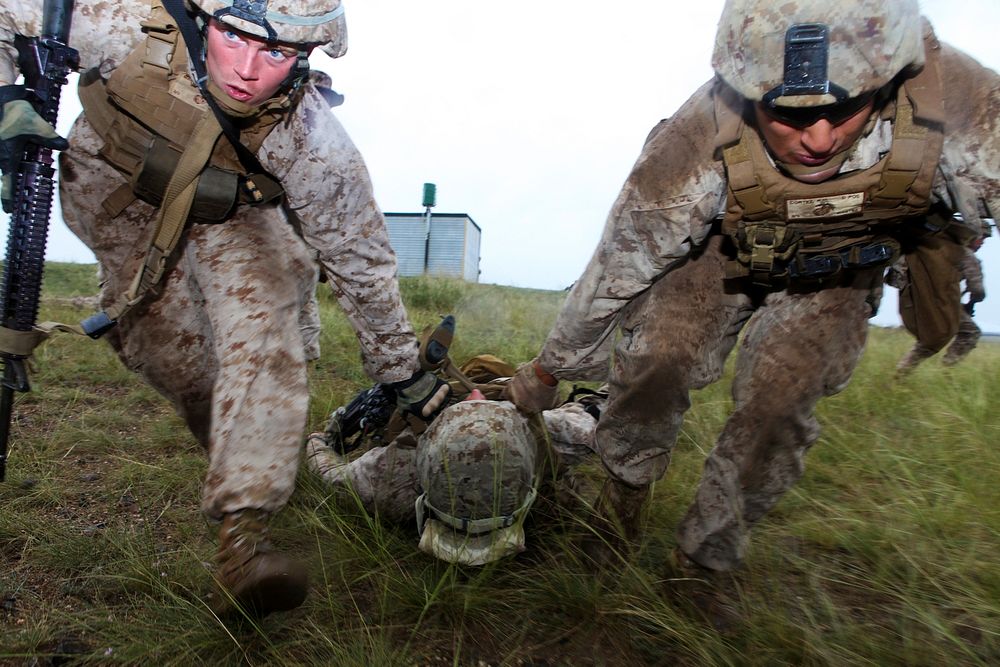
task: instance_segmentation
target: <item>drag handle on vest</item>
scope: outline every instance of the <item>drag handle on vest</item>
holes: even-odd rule
[[[456,323],[454,316],[446,315],[442,319],[438,326],[421,340],[419,358],[421,369],[427,372],[433,372],[441,368],[448,358],[449,349],[454,338]]]
[[[470,392],[478,390],[477,386],[466,378],[452,361],[449,356],[449,350],[453,341],[456,327],[456,322],[454,316],[446,314],[435,329],[424,335],[421,340],[419,357],[421,369],[427,372],[434,372],[457,381]]]
[[[52,149],[28,142],[16,174],[12,174],[14,189],[6,255],[0,292],[0,326],[15,332],[30,332],[36,323],[41,290],[46,240],[55,184]],[[19,69],[23,76],[26,97],[40,117],[54,127],[57,119],[61,90],[70,72],[78,67],[79,53],[67,45],[74,0],[45,0],[43,10],[43,28],[41,37],[15,36]],[[0,389],[0,482],[4,479],[8,440],[13,407],[13,391],[29,391],[24,362],[26,355],[0,350],[4,365],[3,385]]]

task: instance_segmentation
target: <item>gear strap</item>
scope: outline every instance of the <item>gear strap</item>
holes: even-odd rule
[[[188,146],[182,155],[166,189],[162,205],[157,213],[156,230],[143,264],[127,290],[110,307],[80,323],[83,329],[90,337],[97,338],[115,325],[120,318],[139,302],[160,280],[165,272],[166,264],[180,239],[196,192],[200,173],[208,162],[221,131],[216,119],[212,114],[205,114],[196,126]]]

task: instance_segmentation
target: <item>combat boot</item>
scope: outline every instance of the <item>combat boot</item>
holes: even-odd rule
[[[605,481],[594,505],[594,513],[588,522],[589,532],[582,540],[581,547],[584,554],[593,565],[600,569],[618,564],[631,556],[638,546],[642,512],[650,493],[649,485],[634,487],[614,479],[610,478]]]
[[[671,571],[666,580],[671,587],[671,592],[683,602],[692,606],[696,612],[718,632],[724,635],[732,634],[741,623],[742,619],[737,609],[738,594],[735,581],[731,573],[711,569],[693,560],[677,546],[673,551],[669,566]]]
[[[308,579],[304,566],[285,555],[275,551],[269,541],[267,523],[270,515],[260,510],[248,509],[225,515],[220,530],[220,546],[216,555],[217,571],[215,576],[219,589],[213,610],[220,615],[230,615],[240,610],[250,617],[260,618],[274,611],[285,611],[300,606],[308,593]]]

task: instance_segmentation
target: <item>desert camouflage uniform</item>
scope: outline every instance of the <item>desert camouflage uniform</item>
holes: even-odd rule
[[[606,373],[616,328],[621,328],[611,372],[611,395],[596,432],[597,448],[611,477],[630,486],[643,487],[664,475],[684,414],[690,405],[689,392],[719,379],[726,358],[742,334],[733,383],[734,409],[707,460],[694,502],[677,530],[681,549],[701,565],[725,571],[741,563],[750,529],[803,474],[805,453],[820,433],[813,411],[819,399],[844,389],[864,348],[869,318],[882,292],[881,270],[856,271],[823,288],[751,289],[724,280],[726,255],[712,223],[724,213],[727,189],[725,170],[715,144],[714,89],[711,82],[699,89],[674,116],[655,127],[612,209],[596,252],[571,292],[539,356],[539,365],[560,379],[595,379]],[[934,199],[976,221],[982,204],[994,218],[1000,210],[1000,77],[944,44],[941,53],[947,122],[944,147],[933,189]],[[892,140],[887,121],[879,121],[854,149],[842,171],[874,165]]]
[[[959,313],[959,321],[958,330],[941,361],[945,365],[955,365],[974,349],[981,335],[981,330],[967,311],[963,307]],[[984,294],[984,283],[982,266],[973,249],[966,247],[963,252],[960,270],[961,278],[966,284],[965,292],[972,294]],[[923,361],[937,353],[940,350],[923,345],[918,339],[913,346],[900,360],[897,365],[897,375],[904,375],[910,372]],[[905,274],[905,261],[901,269]]]
[[[107,335],[124,362],[171,400],[200,442],[208,448],[210,464],[203,495],[203,509],[212,519],[247,507],[273,511],[283,506],[293,489],[307,413],[306,344],[316,356],[316,309],[312,301],[320,265],[359,337],[366,373],[379,382],[405,381],[418,369],[416,341],[399,296],[394,257],[363,160],[311,81],[297,107],[269,133],[257,155],[262,164],[283,183],[287,199],[281,206],[241,207],[225,224],[190,226],[160,287]],[[97,154],[103,143],[85,117],[79,118],[70,135],[70,149],[60,157],[63,216],[69,226],[93,250],[100,264],[102,306],[107,306],[123,292],[141,264],[153,230],[155,208],[138,200],[112,219],[101,203],[126,180]],[[138,28],[149,12],[148,3],[136,0],[76,0],[69,44],[80,51],[82,70],[98,66],[106,78],[144,38]],[[17,0],[0,9],[0,84],[14,83],[16,76],[12,34],[37,35],[41,21],[42,3]]]
[[[420,442],[408,430],[404,432],[387,445],[370,449],[361,456],[346,464],[330,456],[325,446],[310,459],[310,466],[335,488],[350,489],[370,514],[378,514],[392,521],[409,522],[414,518],[415,501],[422,492],[417,469],[417,448]],[[560,473],[577,464],[594,451],[593,437],[596,420],[579,403],[571,402],[542,414],[553,449],[557,452],[560,464]]]

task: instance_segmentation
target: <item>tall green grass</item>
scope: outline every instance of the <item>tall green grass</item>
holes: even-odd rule
[[[706,455],[730,409],[728,378],[695,394],[668,474],[655,486],[640,553],[614,573],[595,577],[578,553],[586,516],[572,505],[539,504],[530,516],[527,553],[477,570],[450,566],[418,553],[413,525],[392,525],[366,515],[351,497],[334,496],[308,471],[274,527],[276,543],[310,564],[313,588],[304,608],[257,623],[222,623],[207,606],[214,535],[197,508],[205,456],[163,400],[123,367],[104,344],[65,336],[54,338],[38,351],[33,393],[18,396],[7,483],[0,485],[0,664],[58,664],[61,659],[93,664],[538,665],[730,664],[751,665],[990,665],[1000,661],[1000,424],[994,404],[1000,376],[1000,345],[984,342],[963,365],[947,370],[932,358],[904,381],[892,380],[894,364],[911,342],[902,331],[873,330],[865,356],[848,390],[819,404],[823,435],[807,456],[807,475],[754,531],[748,563],[726,586],[736,621],[723,633],[704,620],[689,600],[698,582],[684,581],[670,565],[674,527],[690,501]],[[458,320],[455,359],[489,351],[516,363],[529,359],[540,346],[565,294],[432,279],[403,279],[403,296],[418,331],[451,312]],[[312,367],[310,428],[321,428],[329,412],[366,386],[353,333],[332,300],[322,295],[323,357]],[[48,269],[43,318],[76,321],[90,312],[69,298],[96,293],[94,267],[55,264]],[[602,479],[599,464],[583,467],[583,488],[594,490]]]

